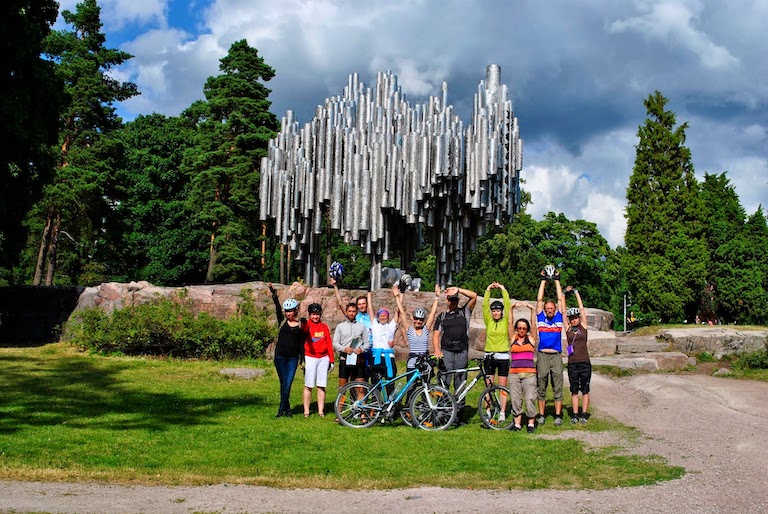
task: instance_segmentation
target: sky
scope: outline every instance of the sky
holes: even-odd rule
[[[626,190],[634,161],[637,129],[647,118],[643,100],[658,89],[669,101],[667,108],[675,112],[678,124],[687,123],[687,142],[699,180],[707,173],[727,173],[748,215],[768,206],[768,57],[768,0],[515,0],[148,0],[99,0],[108,46],[129,52],[135,57],[111,73],[117,78],[137,83],[141,95],[116,106],[124,121],[155,112],[173,117],[202,96],[206,78],[219,74],[218,65],[233,42],[245,39],[277,73],[267,85],[271,90],[272,110],[279,118],[292,109],[301,123],[311,121],[316,106],[341,93],[349,74],[357,72],[369,87],[379,71],[393,71],[412,105],[441,92],[441,83],[448,83],[448,99],[465,123],[469,123],[473,95],[489,63],[501,65],[501,81],[508,86],[524,142],[523,186],[533,197],[527,211],[539,220],[549,211],[595,223],[612,248],[624,244]],[[62,9],[75,10],[75,1],[63,0]]]

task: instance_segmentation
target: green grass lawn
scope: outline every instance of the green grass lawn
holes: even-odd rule
[[[35,348],[0,348],[0,478],[30,480],[106,480],[116,482],[177,484],[244,483],[284,487],[357,488],[391,488],[427,485],[464,488],[516,489],[521,488],[602,488],[648,484],[680,477],[684,471],[657,457],[627,455],[616,449],[588,450],[576,439],[548,440],[528,434],[485,430],[475,414],[466,426],[442,432],[427,432],[397,424],[354,430],[333,423],[333,416],[304,418],[299,407],[303,378],[299,371],[293,389],[294,418],[275,418],[279,398],[276,374],[270,361],[227,362],[106,357],[82,353],[62,343]],[[587,427],[555,429],[550,421],[537,432],[550,434],[570,430],[629,430],[596,414]],[[251,380],[232,379],[219,374],[221,368],[234,366],[263,367],[267,377]],[[478,389],[467,405],[476,405]],[[330,393],[327,412],[332,412]]]

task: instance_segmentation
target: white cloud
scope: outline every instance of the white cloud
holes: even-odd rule
[[[640,9],[649,8],[644,14],[613,22],[609,28],[610,32],[634,31],[649,39],[653,39],[666,43],[671,43],[687,49],[696,55],[705,68],[726,70],[739,65],[739,60],[735,57],[724,47],[713,42],[709,36],[695,27],[697,12],[693,12],[692,6],[696,11],[701,11],[704,7],[698,2],[670,1],[650,2],[643,2],[639,4]]]
[[[189,35],[182,31],[171,29],[148,31],[123,47],[124,49],[141,58],[133,58],[121,71],[131,75],[142,94],[123,103],[125,107],[135,112],[147,113],[156,112],[168,115],[176,115],[198,98],[202,97],[203,86],[207,77],[216,74],[218,67],[218,60],[226,53],[212,37],[199,37],[194,40],[188,40]]]

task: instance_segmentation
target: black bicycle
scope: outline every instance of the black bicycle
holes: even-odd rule
[[[455,374],[460,373],[467,373],[467,379],[470,372],[477,371],[473,379],[469,381],[465,379],[453,393],[458,405],[463,402],[472,388],[482,379],[487,388],[481,393],[478,403],[478,415],[484,425],[488,428],[496,430],[503,430],[510,429],[515,421],[512,412],[512,404],[510,400],[510,392],[507,387],[492,383],[492,377],[485,372],[485,362],[494,359],[493,354],[487,354],[482,358],[472,359],[474,366],[453,370],[445,370],[443,365],[438,366],[437,383],[442,387],[448,390]]]

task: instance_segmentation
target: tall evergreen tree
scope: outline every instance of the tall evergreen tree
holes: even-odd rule
[[[644,124],[639,127],[635,162],[627,191],[627,229],[625,237],[628,269],[626,273],[628,285],[636,303],[643,312],[656,314],[662,321],[692,319],[698,309],[700,291],[704,288],[708,258],[706,245],[702,237],[702,208],[690,152],[685,145],[686,123],[676,127],[676,114],[665,109],[668,100],[657,90],[644,101],[648,116]]]
[[[185,111],[184,115],[192,121],[196,128],[195,148],[190,151],[186,162],[193,176],[190,204],[197,210],[196,223],[209,231],[207,281],[231,281],[258,278],[262,254],[259,245],[261,234],[258,218],[259,169],[261,157],[266,156],[268,141],[275,136],[278,126],[276,117],[270,112],[269,90],[263,83],[274,77],[274,71],[244,39],[234,43],[220,65],[221,75],[208,78],[204,88],[205,100],[197,101]]]
[[[0,110],[4,121],[0,125],[0,139],[4,148],[0,156],[0,265],[0,284],[13,280],[8,271],[15,263],[26,239],[26,234],[22,223],[31,206],[40,198],[44,184],[51,180],[56,160],[52,149],[58,134],[59,112],[64,101],[63,82],[56,77],[54,63],[41,58],[44,40],[48,35],[58,13],[58,3],[53,0],[5,0],[0,10]]]
[[[105,204],[103,190],[104,184],[119,158],[119,148],[103,138],[122,124],[112,104],[127,99],[137,94],[136,86],[128,82],[122,83],[108,74],[109,70],[133,57],[127,53],[105,47],[105,35],[101,32],[100,9],[95,0],[85,0],[77,5],[76,12],[62,11],[62,18],[72,29],[52,32],[45,41],[45,52],[56,64],[57,75],[64,80],[68,103],[60,114],[59,156],[54,180],[45,190],[43,198],[37,207],[37,215],[43,222],[34,274],[33,285],[41,284],[44,266],[47,261],[45,284],[52,285],[56,271],[60,237],[64,235],[77,245],[69,260],[76,269],[94,252],[92,247],[109,206]],[[65,280],[75,282],[77,278],[71,270]]]

